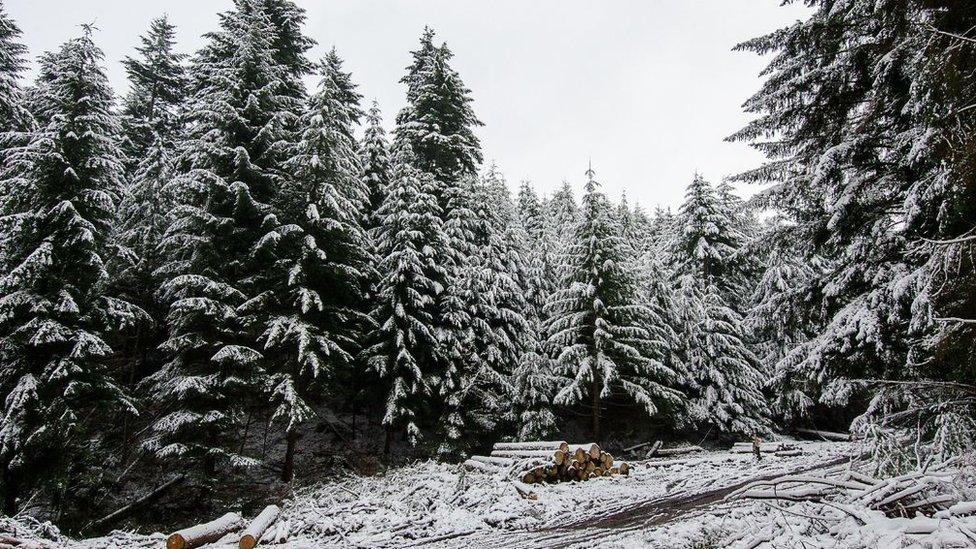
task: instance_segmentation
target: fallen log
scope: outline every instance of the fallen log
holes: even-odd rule
[[[810,436],[818,437],[824,440],[846,442],[851,441],[853,437],[850,433],[841,433],[808,429],[801,429],[797,428],[796,432]]]
[[[793,457],[802,455],[803,451],[799,449],[793,450],[783,450],[775,452],[774,455],[778,457]]]
[[[489,473],[496,473],[500,471],[500,467],[498,466],[476,460],[472,458],[463,462],[463,466],[469,469]],[[481,456],[473,456],[477,458]]]
[[[281,509],[275,505],[269,505],[248,525],[239,541],[239,549],[252,549],[256,547],[269,527],[276,521],[280,514]]]
[[[171,534],[167,539],[167,549],[192,549],[218,540],[230,533],[240,529],[243,525],[243,519],[238,513],[230,512],[213,521],[195,526]]]
[[[7,547],[17,549],[52,549],[53,546],[30,540],[25,540],[4,534],[0,534],[0,549],[6,549]]]
[[[640,449],[653,444],[659,444],[661,441],[649,441],[641,443],[623,449],[623,453],[628,453],[633,452]]]
[[[91,523],[90,528],[99,529],[113,522],[121,519],[146,504],[158,498],[175,486],[183,482],[186,477],[181,474],[166,482],[147,494],[109,514]]]
[[[695,445],[693,446],[689,446],[674,448],[663,449],[658,449],[655,455],[661,457],[666,457],[698,452],[704,452],[704,448]]]
[[[663,443],[659,440],[654,442],[654,443],[650,449],[646,454],[645,458],[649,458],[657,456],[657,452],[662,448]]]
[[[541,441],[537,442],[514,442],[494,443],[493,450],[513,451],[528,450],[561,450],[565,452],[569,450],[569,444],[564,441]]]

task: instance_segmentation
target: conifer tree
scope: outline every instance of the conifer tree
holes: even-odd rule
[[[153,323],[138,328],[133,334],[132,340],[118,343],[124,347],[130,377],[140,378],[158,367],[157,347],[165,338],[165,306],[156,294],[160,281],[154,274],[162,265],[163,259],[159,246],[168,223],[168,213],[173,205],[171,198],[164,195],[162,188],[174,175],[175,150],[182,131],[180,109],[186,93],[188,83],[183,64],[186,56],[175,52],[175,28],[165,16],[153,20],[148,33],[142,37],[137,58],[128,57],[123,61],[129,78],[130,89],[122,104],[123,150],[126,154],[128,184],[120,204],[116,233],[112,238],[118,250],[110,265],[113,276],[112,291],[143,308],[151,316]]]
[[[212,474],[218,464],[253,465],[257,461],[241,452],[240,429],[245,420],[245,406],[258,406],[255,396],[261,394],[267,381],[259,339],[268,317],[277,273],[272,267],[281,226],[272,206],[288,175],[284,168],[288,144],[295,136],[287,121],[298,119],[302,105],[299,49],[282,51],[283,38],[274,22],[279,13],[267,6],[287,7],[285,3],[262,0],[236,0],[235,9],[221,15],[220,30],[207,35],[208,43],[195,58],[187,137],[180,151],[180,175],[166,187],[179,201],[162,244],[168,259],[160,273],[165,279],[161,292],[169,304],[169,339],[162,345],[170,361],[147,381],[156,402],[166,405],[167,412],[153,424],[146,446],[161,458],[187,460],[201,464],[205,474]]]
[[[482,124],[475,115],[471,106],[470,90],[463,84],[459,75],[449,64],[453,54],[445,44],[439,47],[433,45],[433,30],[425,28],[419,49],[413,52],[414,61],[407,69],[409,73],[400,81],[407,85],[407,104],[397,116],[396,140],[408,142],[414,152],[418,168],[434,177],[443,191],[448,185],[457,183],[465,177],[473,176],[482,160],[480,144],[473,130]],[[447,196],[438,196],[441,206],[446,208]]]
[[[186,55],[174,52],[176,27],[170,23],[166,15],[152,20],[148,33],[140,38],[141,45],[137,47],[138,57],[127,57],[123,62],[128,76],[130,89],[122,104],[123,126],[126,139],[125,150],[131,165],[130,173],[137,170],[137,166],[150,154],[150,149],[155,146],[173,147],[173,142],[179,135],[181,114],[179,110],[186,93],[188,83],[184,65]]]
[[[265,353],[276,357],[268,366],[273,411],[272,420],[285,424],[286,451],[282,472],[284,482],[292,479],[296,446],[302,425],[313,415],[310,403],[325,392],[325,382],[351,366],[365,331],[365,283],[372,264],[367,236],[360,223],[367,194],[352,128],[360,114],[357,93],[336,52],[332,50],[320,63],[321,82],[300,122],[302,134],[285,166],[294,177],[286,180],[275,203],[281,223],[278,251],[280,274],[270,320],[262,337]]]
[[[767,164],[736,177],[741,181],[768,184],[755,200],[782,213],[791,221],[801,255],[822,258],[824,268],[816,273],[802,297],[816,335],[795,347],[800,369],[821,380],[848,377],[900,378],[914,369],[906,368],[916,262],[924,257],[908,253],[907,232],[893,229],[904,215],[906,191],[914,181],[926,180],[944,156],[927,154],[930,142],[921,136],[937,135],[917,115],[919,106],[910,102],[914,90],[929,93],[913,84],[919,44],[930,39],[925,8],[918,2],[855,0],[838,5],[834,2],[814,2],[811,17],[792,26],[739,44],[738,49],[773,55],[762,88],[745,103],[746,110],[757,115],[751,123],[728,139],[751,142],[771,156]],[[823,398],[844,404],[849,391],[829,392]]]
[[[364,179],[368,195],[363,223],[364,229],[371,233],[379,227],[381,220],[378,213],[386,197],[390,183],[390,173],[391,167],[390,148],[382,122],[380,110],[377,102],[373,101],[372,105],[367,114],[365,131],[360,146],[361,156],[360,160],[363,168]]]
[[[371,315],[376,328],[370,337],[371,346],[366,350],[369,366],[383,381],[386,402],[383,424],[388,430],[384,453],[388,456],[395,433],[399,428],[404,428],[410,441],[415,443],[421,435],[420,424],[427,400],[438,387],[434,367],[438,341],[436,330],[437,299],[441,289],[437,280],[443,279],[446,240],[431,176],[416,170],[409,145],[400,143],[395,152],[392,180],[386,200],[380,210],[381,223],[376,236],[381,278],[376,292],[375,305]]]
[[[673,260],[679,279],[680,338],[684,342],[682,353],[691,420],[700,424],[709,424],[721,430],[750,435],[767,430],[769,413],[762,391],[764,379],[758,368],[758,361],[749,348],[742,316],[729,302],[741,292],[740,275],[734,261],[738,251],[733,219],[719,194],[700,176],[696,175],[686,192],[686,197],[676,221],[678,225]]]
[[[32,128],[32,116],[27,108],[24,94],[20,84],[21,74],[26,67],[27,48],[19,42],[21,31],[15,22],[9,17],[0,1],[0,149],[6,149],[10,147],[24,144],[25,137],[24,132]]]
[[[528,306],[525,296],[525,268],[519,242],[524,239],[516,223],[516,214],[503,177],[492,167],[473,189],[474,222],[472,226],[473,248],[463,267],[462,275],[459,281],[459,301],[463,303],[470,326],[470,351],[459,357],[462,361],[456,380],[446,380],[446,392],[450,430],[441,450],[441,455],[452,455],[462,446],[461,435],[466,433],[468,440],[496,426],[499,418],[509,415],[513,391],[512,370],[522,359],[528,345],[530,324],[526,317]]]
[[[558,351],[558,364],[569,380],[558,392],[555,399],[559,404],[570,404],[581,401],[587,394],[590,399],[593,439],[602,440],[600,417],[604,399],[618,391],[626,395],[652,417],[680,400],[680,393],[667,386],[676,373],[652,356],[653,348],[663,343],[652,340],[644,324],[648,310],[638,302],[636,285],[626,268],[623,245],[608,202],[600,191],[591,168],[587,173],[588,178],[581,216],[560,285],[550,304],[549,345]]]
[[[0,423],[0,467],[2,471],[3,513],[12,516],[17,510],[19,496],[27,491],[64,483],[75,487],[103,426],[96,424],[107,413],[136,413],[127,395],[113,383],[106,360],[114,351],[106,341],[113,332],[130,326],[145,315],[137,307],[106,295],[108,240],[123,182],[118,120],[113,112],[112,95],[102,64],[103,55],[86,28],[84,35],[41,57],[40,72],[31,101],[37,124],[26,144],[9,151],[3,176],[5,192],[0,203],[0,258],[3,275],[0,281],[0,386],[4,397]]]
[[[768,405],[762,392],[764,378],[757,367],[757,360],[748,347],[743,332],[743,318],[725,303],[722,293],[716,284],[708,284],[690,273],[680,278],[680,307],[684,324],[681,336],[686,343],[684,354],[687,375],[690,419],[700,425],[711,425],[720,431],[750,435],[767,432],[770,426]]]

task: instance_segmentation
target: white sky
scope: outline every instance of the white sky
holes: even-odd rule
[[[646,206],[678,206],[695,169],[713,181],[759,164],[761,156],[744,145],[723,143],[723,138],[748,120],[739,105],[758,89],[763,60],[751,54],[730,52],[735,43],[796,21],[807,13],[803,6],[780,7],[776,0],[297,0],[308,11],[307,34],[317,41],[314,57],[335,45],[367,100],[378,98],[389,127],[405,98],[400,80],[425,23],[431,25],[455,53],[454,66],[473,93],[475,111],[486,125],[478,131],[488,163],[495,159],[513,188],[525,178],[546,194],[568,179],[579,190],[589,157],[607,193],[616,199],[624,189],[630,199]],[[100,30],[95,39],[105,51],[110,77],[119,94],[127,84],[120,60],[130,54],[152,18],[166,12],[178,27],[179,49],[191,53],[202,44],[202,34],[217,27],[217,13],[230,7],[230,0],[5,0],[6,9],[19,24],[32,57],[57,47],[65,38],[79,34],[78,24],[93,21]]]

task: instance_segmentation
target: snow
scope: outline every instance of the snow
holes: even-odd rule
[[[976,526],[972,504],[955,505],[943,518],[887,518],[882,512],[860,507],[847,513],[809,502],[787,503],[777,501],[723,500],[724,496],[753,478],[803,472],[851,454],[858,448],[855,443],[797,442],[804,454],[786,459],[768,455],[758,462],[752,456],[715,450],[682,460],[634,461],[630,477],[614,476],[589,481],[531,486],[538,500],[523,499],[506,476],[467,471],[458,465],[425,461],[370,477],[352,476],[297,489],[293,497],[284,503],[278,522],[269,529],[264,545],[289,549],[317,547],[353,547],[388,548],[418,545],[445,547],[495,546],[500,547],[590,546],[614,548],[645,547],[762,547],[883,547],[971,547],[958,525]],[[165,536],[115,532],[108,537],[79,541],[65,539],[51,525],[4,518],[0,531],[31,539],[48,539],[67,549],[158,547]],[[240,532],[207,547],[236,547]],[[968,486],[962,492],[971,493],[976,487]],[[274,543],[287,536],[287,543]]]

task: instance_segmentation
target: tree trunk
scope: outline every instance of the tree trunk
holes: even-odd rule
[[[9,517],[13,517],[18,512],[17,498],[18,500],[19,484],[15,476],[6,466],[4,466],[3,481],[3,514]]]
[[[592,440],[597,443],[601,442],[601,428],[600,419],[601,397],[601,386],[600,381],[595,374],[591,389],[592,393]]]
[[[291,482],[294,474],[294,457],[297,444],[299,437],[296,432],[288,432],[286,435],[286,451],[282,470],[281,479],[284,482]]]
[[[383,454],[384,458],[384,462],[388,463],[391,455],[391,451],[392,441],[394,437],[394,427],[391,425],[386,425],[386,435],[384,445]]]

